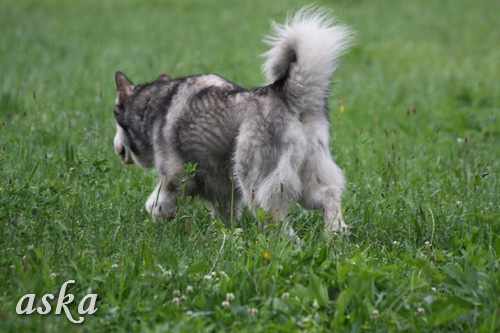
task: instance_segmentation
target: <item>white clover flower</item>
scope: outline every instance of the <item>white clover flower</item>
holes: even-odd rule
[[[379,317],[379,313],[378,309],[373,309],[375,310],[372,310],[371,316],[372,320],[377,320]]]
[[[438,290],[434,287],[432,287],[431,290],[433,293],[436,293],[437,291]]]
[[[400,242],[398,241],[394,241],[393,244],[395,246],[399,246],[400,244]]]
[[[230,302],[234,300],[235,298],[235,297],[234,293],[227,293],[226,296],[226,301]]]
[[[181,301],[182,300],[178,297],[174,297],[172,300],[172,301],[175,305],[179,305]]]
[[[194,288],[190,285],[189,284],[186,288],[186,293],[192,293],[194,292]]]
[[[222,305],[223,308],[228,308],[230,305],[231,304],[227,301],[223,301],[221,305]]]
[[[203,279],[208,281],[212,280],[212,276],[209,274],[208,274],[204,276]]]
[[[234,231],[235,236],[239,236],[243,233],[243,229],[242,228],[239,228],[235,229],[235,233]]]
[[[111,265],[111,268],[116,269],[120,266],[116,263],[115,263]]]
[[[174,290],[173,295],[176,297],[180,297],[181,295],[180,291],[178,290]]]
[[[193,316],[193,311],[189,310],[187,312],[186,310],[186,315],[191,316],[189,317]]]
[[[417,309],[418,315],[424,315],[425,313],[425,309],[422,307],[420,307]]]
[[[289,294],[290,293],[286,292],[282,294],[281,298],[286,300],[289,299]]]
[[[257,315],[259,312],[257,308],[252,308],[251,307],[250,312],[252,315]]]

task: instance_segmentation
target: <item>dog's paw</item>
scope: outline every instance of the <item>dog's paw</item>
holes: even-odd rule
[[[349,226],[343,223],[337,228],[333,228],[332,231],[334,233],[340,233],[347,236],[350,235],[350,230]]]
[[[329,239],[334,235],[336,234],[340,234],[344,236],[348,236],[351,234],[349,226],[347,224],[346,225],[342,219],[336,219],[336,220],[325,228],[325,236],[328,240]]]
[[[164,216],[162,213],[163,209],[161,205],[155,204],[154,202],[152,203],[148,200],[145,205],[146,211],[153,216],[153,217],[156,221],[165,219],[164,218]]]
[[[148,199],[145,204],[145,208],[148,213],[151,214],[156,221],[160,221],[171,218],[173,211],[167,201],[161,199],[165,199],[161,196],[162,195],[158,196],[157,192],[153,192]]]
[[[156,196],[154,195],[152,195],[156,193],[150,195],[145,204],[145,208],[147,212],[151,214],[153,213],[153,209],[155,208],[157,200]]]

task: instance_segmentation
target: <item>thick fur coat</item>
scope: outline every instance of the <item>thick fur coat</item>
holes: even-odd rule
[[[329,150],[330,122],[328,116],[329,87],[340,57],[349,46],[350,34],[346,27],[334,24],[333,18],[325,11],[305,7],[282,24],[273,24],[274,33],[265,39],[270,46],[263,68],[268,84],[262,87],[247,90],[217,75],[206,74],[176,79],[163,75],[153,82],[136,86],[121,72],[116,73],[117,96],[115,110],[117,129],[114,144],[116,153],[122,156],[122,162],[157,169],[161,179],[146,203],[146,209],[158,218],[170,217],[174,212],[180,192],[179,177],[183,175],[183,165],[190,162],[197,164],[197,173],[186,189],[188,195],[197,195],[212,203],[221,216],[228,216],[236,209],[236,217],[244,205],[254,212],[263,207],[278,223],[285,220],[289,202],[297,202],[307,209],[324,209],[325,236],[337,231],[349,231],[341,216],[341,197],[345,181],[341,170],[334,161]],[[231,205],[232,190],[236,188],[237,205]]]

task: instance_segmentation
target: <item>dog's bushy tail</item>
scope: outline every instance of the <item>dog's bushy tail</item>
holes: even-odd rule
[[[324,111],[332,76],[338,66],[339,58],[351,44],[351,31],[343,25],[334,24],[334,19],[329,11],[308,6],[300,10],[293,16],[288,18],[285,24],[279,24],[273,21],[273,33],[265,38],[265,42],[272,48],[263,55],[266,59],[263,69],[269,84],[273,84],[283,89],[287,99],[304,112],[318,110]]]

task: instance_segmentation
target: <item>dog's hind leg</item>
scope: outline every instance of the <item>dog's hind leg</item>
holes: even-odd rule
[[[246,204],[251,210],[256,217],[261,208],[272,217],[273,222],[280,226],[295,243],[300,247],[300,240],[288,223],[286,219],[287,218],[288,206],[291,201],[295,201],[299,198],[301,191],[301,184],[298,171],[290,167],[291,163],[282,157],[275,170],[262,181],[245,187],[245,182],[240,182],[243,194],[243,198]]]
[[[297,242],[298,238],[295,234],[286,224],[288,204],[299,199],[302,191],[300,176],[301,167],[305,158],[307,142],[302,130],[302,125],[297,117],[291,114],[287,108],[277,108],[270,113],[274,117],[279,117],[279,121],[270,119],[270,115],[260,116],[242,126],[237,142],[237,148],[235,154],[235,167],[234,171],[244,202],[256,216],[261,208],[269,215],[273,217],[274,222],[287,231]]]
[[[317,157],[309,159],[302,171],[303,190],[301,198],[299,202],[302,206],[308,209],[324,208],[325,237],[329,239],[332,233],[341,232],[344,234],[349,234],[349,228],[343,221],[341,209],[341,197],[344,184],[344,177],[341,170],[328,154],[317,152]]]

